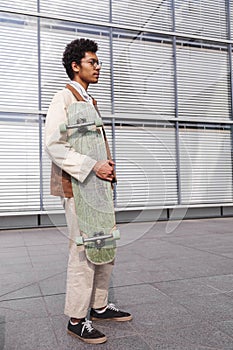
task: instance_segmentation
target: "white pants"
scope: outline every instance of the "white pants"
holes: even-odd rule
[[[89,307],[98,308],[104,307],[108,302],[108,293],[110,277],[113,267],[113,263],[110,263],[102,265],[95,265],[89,262],[86,257],[84,247],[75,245],[75,239],[80,233],[78,225],[78,221],[75,209],[75,205],[74,198],[62,198],[62,202],[65,209],[66,219],[70,237],[69,252],[69,257],[67,271],[67,278],[66,295],[65,308],[64,312],[67,316],[75,318],[83,318],[87,315]]]

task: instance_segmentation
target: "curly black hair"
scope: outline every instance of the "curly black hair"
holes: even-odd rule
[[[86,52],[91,52],[95,53],[98,49],[98,47],[97,43],[92,40],[87,39],[83,38],[79,38],[81,39],[76,39],[71,42],[67,45],[63,54],[63,60],[62,58],[63,66],[65,67],[67,75],[68,75],[71,80],[74,78],[74,74],[73,70],[71,66],[71,63],[75,61],[78,64],[80,64],[82,58],[84,58]]]

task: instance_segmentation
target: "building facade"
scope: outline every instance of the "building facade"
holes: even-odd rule
[[[76,38],[85,37],[97,41],[99,46],[98,56],[103,63],[99,84],[89,89],[99,103],[116,163],[118,182],[115,192],[115,206],[119,221],[142,220],[156,220],[160,219],[233,215],[232,174],[232,132],[233,98],[232,87],[233,1],[227,0],[109,0],[97,0],[91,3],[83,0],[76,2],[56,0],[2,0],[0,6],[0,78],[1,84],[0,117],[1,122],[0,135],[0,228],[54,224],[62,224],[62,208],[58,198],[49,195],[50,162],[43,150],[43,131],[47,108],[55,92],[64,87],[68,80],[61,61],[65,45]]]

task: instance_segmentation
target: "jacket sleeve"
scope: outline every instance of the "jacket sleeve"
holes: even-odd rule
[[[56,93],[51,103],[46,117],[45,130],[45,150],[53,162],[66,172],[78,180],[78,181],[83,182],[91,171],[95,164],[97,161],[85,155],[80,154],[74,150],[67,140],[67,134],[61,134],[59,128],[62,123],[67,123],[67,108],[68,104],[63,90]]]

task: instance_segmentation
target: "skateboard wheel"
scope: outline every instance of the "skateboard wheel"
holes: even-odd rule
[[[113,238],[116,240],[120,239],[120,231],[118,230],[114,230],[112,234]]]
[[[65,124],[61,124],[60,127],[60,131],[61,133],[65,133],[67,130],[67,125]]]
[[[79,246],[84,244],[84,242],[83,237],[79,236],[81,237],[77,237],[76,240],[76,245]]]
[[[103,125],[103,122],[101,118],[99,118],[95,119],[95,122],[94,122],[97,128],[98,127],[99,127]]]

